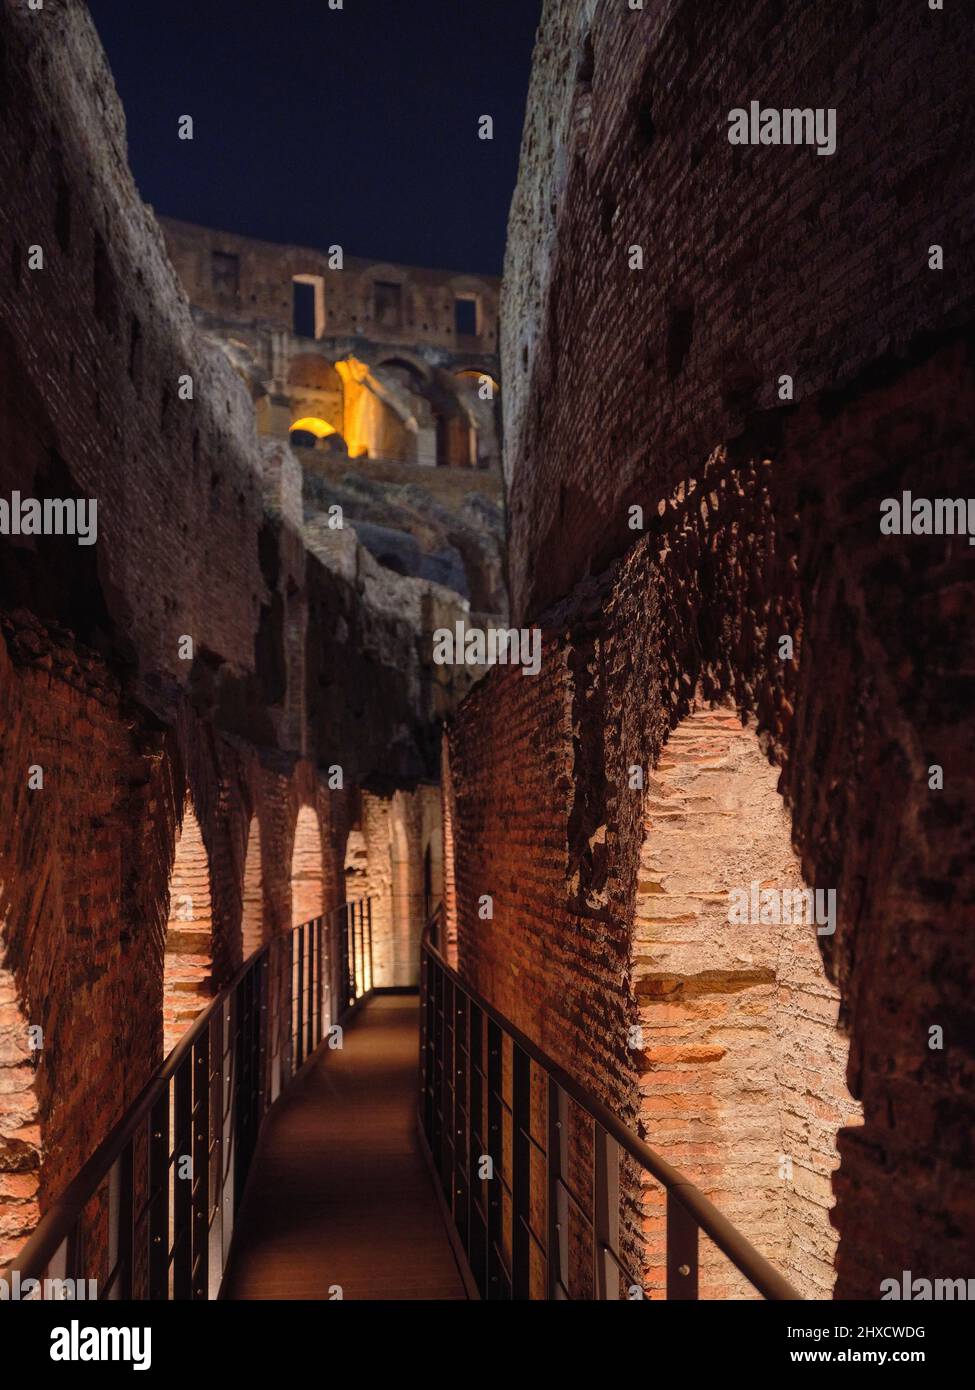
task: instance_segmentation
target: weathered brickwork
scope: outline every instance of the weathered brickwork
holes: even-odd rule
[[[971,602],[970,551],[964,537],[880,537],[876,499],[920,479],[933,495],[964,495],[967,463],[965,401],[975,385],[973,354],[961,342],[848,399],[806,402],[773,441],[718,450],[689,485],[648,511],[648,533],[619,564],[544,617],[545,654],[538,678],[498,668],[468,696],[451,729],[452,830],[462,969],[496,1004],[634,1122],[639,1110],[639,1075],[626,1048],[627,1024],[639,1022],[629,963],[645,829],[644,794],[630,789],[630,767],[656,768],[670,731],[696,707],[728,701],[753,720],[775,765],[804,882],[837,891],[837,931],[819,939],[826,975],[840,991],[840,1027],[851,1036],[847,1088],[862,1107],[863,1126],[840,1129],[835,1219],[838,1232],[836,1297],[878,1297],[880,1280],[905,1268],[968,1270],[974,1230],[967,1184],[972,1021],[966,990],[969,945],[954,925],[971,911],[973,890],[966,847],[975,825],[971,764],[971,633],[962,616]],[[494,894],[494,921],[478,920],[478,897]],[[778,658],[780,635],[795,638],[795,660]],[[946,1028],[944,1052],[929,1048],[930,1027]],[[933,763],[947,771],[943,791],[928,788]]]
[[[971,322],[974,272],[972,114],[965,87],[973,20],[963,5],[934,12],[913,0],[857,0],[841,5],[784,5],[778,0],[731,0],[718,6],[683,0],[632,8],[593,0],[547,0],[536,50],[518,185],[510,217],[501,313],[512,612],[535,614],[629,545],[627,505],[648,504],[697,472],[713,447],[742,433],[753,413],[779,409],[778,378],[792,375],[796,401],[851,384],[866,365],[909,353],[918,335]],[[754,99],[769,107],[836,108],[837,152],[821,157],[810,147],[733,146],[728,139],[728,112]],[[930,245],[944,246],[944,271],[927,268]],[[632,246],[643,248],[644,271],[629,269]]]
[[[502,314],[511,599],[516,622],[536,619],[545,637],[540,676],[496,669],[467,696],[450,729],[447,863],[453,866],[461,970],[530,1035],[696,1177],[811,1296],[879,1298],[881,1280],[907,1270],[971,1275],[975,1225],[969,1178],[973,1078],[970,943],[957,924],[970,918],[975,887],[967,848],[974,832],[971,550],[966,535],[881,535],[880,502],[888,496],[965,497],[970,491],[972,358],[972,169],[960,70],[972,20],[911,4],[784,7],[775,3],[617,7],[580,0],[545,4],[509,234]],[[715,905],[732,863],[761,877],[837,891],[836,934],[764,942],[746,960]],[[837,107],[838,152],[729,145],[726,114],[754,98],[769,106]],[[701,800],[662,825],[661,804],[684,796],[694,770],[694,729],[710,730],[736,812],[737,843],[726,847]],[[659,1292],[659,1217],[629,1171],[623,1195],[623,1247]],[[674,939],[666,937],[666,903],[652,883],[684,899]],[[755,758],[755,734],[777,778],[778,813]],[[704,1283],[728,1293],[734,1281],[709,1262]],[[945,245],[945,271],[928,269],[930,245]],[[794,377],[794,400],[778,397],[780,375]],[[481,894],[493,895],[493,920],[478,917]],[[761,1112],[776,1145],[756,1143]],[[631,247],[643,247],[645,270],[630,269]]]
[[[97,499],[97,543],[83,547],[70,535],[0,535],[0,1216],[1,1266],[140,1091],[168,1046],[262,941],[344,901],[346,844],[359,787],[367,784],[378,803],[439,774],[439,719],[455,698],[449,672],[432,670],[423,626],[455,602],[432,584],[383,572],[351,537],[333,566],[303,527],[300,466],[284,444],[258,440],[251,399],[227,359],[198,333],[152,214],[139,200],[126,163],[124,118],[85,5],[66,0],[35,11],[11,3],[0,6],[0,415],[0,496]],[[30,267],[31,247],[43,251],[43,267]]]
[[[645,828],[633,925],[631,973],[639,1020],[636,1042],[640,1118],[651,1145],[695,1182],[757,1247],[809,1297],[830,1297],[836,1236],[828,1221],[838,1128],[860,1118],[846,1088],[847,1042],[836,1030],[838,995],[825,976],[813,925],[801,920],[737,922],[732,893],[763,889],[789,890],[806,888],[789,839],[788,818],[775,786],[776,776],[752,734],[733,710],[693,713],[673,730],[647,783]],[[645,1191],[648,1287],[661,1294],[666,1282],[662,1256],[665,1216],[661,1189],[651,1182]],[[708,1242],[702,1256],[702,1288],[706,1297],[748,1297],[750,1287]]]

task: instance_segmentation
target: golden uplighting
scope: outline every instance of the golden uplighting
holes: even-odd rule
[[[319,440],[337,432],[334,427],[322,419],[314,417],[305,417],[294,422],[290,427],[290,432],[301,431],[311,433]]]

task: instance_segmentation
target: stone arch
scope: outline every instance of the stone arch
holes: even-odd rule
[[[317,812],[312,805],[304,805],[300,809],[296,820],[291,865],[292,926],[296,926],[320,916],[324,910],[324,874],[321,827]]]
[[[352,902],[368,895],[368,850],[364,834],[360,826],[355,826],[349,830],[346,844],[344,868],[345,878],[345,901]]]
[[[40,1171],[43,1154],[39,1102],[35,1084],[35,1063],[44,1040],[33,1032],[22,1008],[13,971],[7,966],[5,949],[0,939],[0,1271],[13,1258],[33,1231],[39,1216]]]
[[[301,353],[292,358],[288,367],[287,391],[293,431],[297,422],[304,419],[319,420],[327,427],[326,433],[343,437],[345,426],[345,389],[342,377],[333,362],[319,353]],[[313,430],[315,437],[326,437]]]
[[[421,829],[418,805],[413,795],[398,790],[392,799],[389,821],[389,847],[391,894],[392,962],[393,980],[398,985],[414,986],[419,980],[419,942],[423,921],[423,903]]]
[[[431,365],[418,355],[403,348],[398,348],[376,355],[372,365],[376,368],[398,368],[403,370],[416,381],[418,387],[432,382],[434,374]]]
[[[807,888],[790,841],[790,820],[776,788],[777,776],[750,727],[731,708],[696,709],[674,728],[646,785],[644,830],[631,949],[631,982],[635,998],[638,1111],[648,1143],[697,1182],[723,1212],[808,1298],[831,1298],[837,1235],[830,1223],[831,1175],[838,1166],[837,1131],[862,1117],[845,1084],[848,1042],[836,1029],[840,995],[825,977],[815,922],[793,921],[792,905]],[[644,1268],[650,1296],[661,1296],[666,1276],[661,1264],[665,1215],[661,1189],[650,1180],[643,1189]],[[702,1297],[750,1297],[753,1291],[706,1240],[702,1245]],[[763,892],[769,894],[765,921],[752,919]]]
[[[168,891],[168,908],[163,977],[163,1016],[165,1053],[169,1053],[206,1005],[213,992],[213,955],[212,902],[209,860],[201,828],[188,794],[176,840]]]
[[[262,946],[265,940],[261,835],[258,816],[252,815],[248,829],[242,885],[242,911],[241,922],[242,956],[244,961]]]

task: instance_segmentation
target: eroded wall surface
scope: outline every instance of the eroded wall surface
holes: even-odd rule
[[[86,6],[67,0],[35,11],[11,2],[0,6],[0,248],[0,498],[97,502],[97,540],[82,546],[73,534],[0,534],[0,1153],[0,1264],[7,1258],[145,1084],[164,1048],[163,1020],[180,1025],[234,974],[246,948],[291,927],[295,914],[327,911],[344,900],[346,843],[358,787],[369,786],[378,800],[439,776],[439,720],[471,677],[431,665],[428,624],[467,612],[457,595],[380,569],[349,533],[330,549],[305,532],[300,467],[286,447],[257,438],[252,399],[224,354],[199,335],[154,217],[139,198],[127,166],[124,117]],[[174,869],[180,826],[197,826],[191,863]],[[294,860],[300,812],[312,829]],[[258,882],[247,845],[260,844]]]
[[[967,497],[970,487],[972,355],[971,170],[960,93],[969,20],[912,4],[788,7],[772,4],[601,6],[579,3],[545,5],[511,224],[502,313],[512,612],[544,633],[541,674],[497,668],[470,693],[451,725],[447,900],[457,925],[461,970],[493,1002],[661,1149],[672,1144],[715,1192],[730,1191],[715,1151],[695,1150],[708,1106],[745,1117],[750,1082],[721,1069],[722,1059],[641,1052],[632,1042],[648,1004],[638,918],[647,912],[641,858],[672,731],[722,705],[754,728],[787,817],[792,857],[771,874],[836,892],[836,932],[797,938],[793,982],[757,1002],[769,1028],[798,1008],[789,1052],[765,1079],[783,1106],[782,1126],[818,1149],[805,1194],[779,1230],[812,1294],[824,1297],[833,1278],[826,1205],[837,1232],[834,1297],[879,1298],[881,1281],[905,1270],[966,1277],[975,1230],[967,1173],[972,1111],[971,944],[957,923],[970,919],[975,888],[967,851],[975,824],[971,768],[972,552],[966,535],[882,535],[879,505],[888,496]],[[727,111],[755,97],[767,105],[837,107],[837,152],[729,145]],[[824,1056],[835,1070],[849,1050],[842,1086],[827,1097],[826,1131],[841,1160],[827,1196],[824,1139],[789,1110],[806,1066]],[[763,1220],[786,1199],[788,1176],[749,1173],[754,1208],[737,1214],[761,1247]],[[727,970],[735,942],[702,940],[688,953],[688,974]],[[624,1194],[624,1237],[631,1255],[654,1233],[638,1191]],[[667,1047],[716,1045],[709,1032],[691,1038],[686,1008]],[[761,826],[742,813],[743,863]],[[945,270],[929,269],[930,245],[944,244]],[[645,270],[630,270],[628,251],[643,246]],[[780,375],[793,376],[793,400],[779,399]],[[695,1084],[697,1116],[677,1113]],[[812,1206],[820,1210],[812,1240],[802,1232]],[[703,854],[692,834],[686,864]]]

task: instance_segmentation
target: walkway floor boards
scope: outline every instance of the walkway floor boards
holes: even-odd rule
[[[374,996],[347,1027],[342,1050],[322,1050],[267,1116],[239,1218],[221,1297],[233,1299],[328,1299],[330,1286],[340,1285],[345,1299],[455,1300],[467,1297],[415,1129],[419,1008],[413,996]]]

